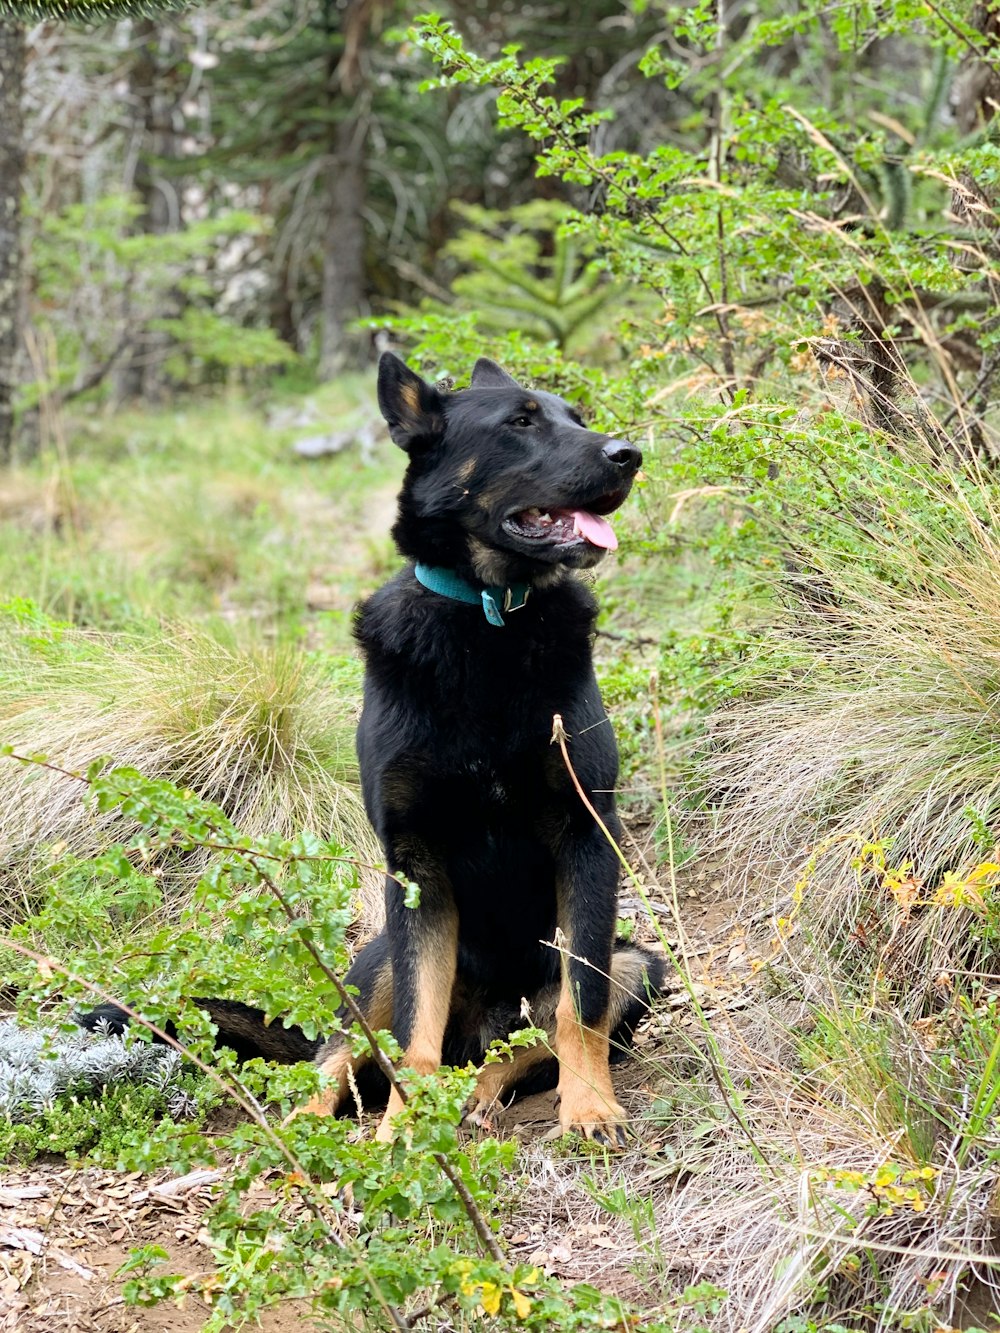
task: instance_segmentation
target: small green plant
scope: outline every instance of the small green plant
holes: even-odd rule
[[[67,1160],[118,1169],[130,1169],[139,1161],[140,1169],[149,1170],[178,1161],[178,1141],[199,1138],[211,1103],[218,1101],[201,1080],[185,1074],[166,1087],[135,1084],[131,1072],[127,1083],[87,1095],[66,1093],[36,1110],[30,1119],[12,1120],[0,1113],[0,1158],[8,1164],[29,1165],[39,1157],[64,1156]]]
[[[463,270],[451,283],[459,309],[474,312],[476,326],[487,335],[517,330],[529,339],[552,344],[562,353],[594,344],[604,325],[602,320],[612,309],[620,317],[624,285],[609,280],[601,265],[587,253],[589,247],[564,226],[571,212],[556,202],[538,200],[502,213],[468,205],[454,205],[467,224],[448,245],[444,253],[461,264]]]

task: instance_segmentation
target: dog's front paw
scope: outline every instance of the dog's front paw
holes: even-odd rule
[[[383,1143],[392,1143],[397,1136],[397,1127],[394,1123],[395,1117],[404,1109],[404,1104],[396,1088],[392,1087],[389,1100],[384,1114],[375,1135],[375,1141]]]
[[[600,1145],[612,1148],[624,1148],[627,1143],[626,1112],[614,1099],[606,1100],[591,1092],[590,1097],[567,1097],[564,1093],[560,1102],[560,1124],[564,1134],[573,1133]]]
[[[383,1143],[392,1143],[396,1136],[395,1126],[393,1125],[391,1116],[387,1110],[383,1117],[374,1136],[375,1141]]]

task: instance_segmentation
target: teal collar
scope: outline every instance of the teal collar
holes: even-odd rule
[[[450,569],[417,563],[414,568],[415,577],[427,589],[437,594],[473,605],[481,605],[486,618],[491,625],[503,627],[505,623],[501,612],[510,612],[524,608],[531,590],[529,583],[516,583],[506,587],[491,586],[479,588]]]

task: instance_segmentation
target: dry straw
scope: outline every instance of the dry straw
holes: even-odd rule
[[[864,843],[879,843],[891,867],[910,866],[917,900],[927,899],[948,873],[962,873],[992,855],[990,830],[1000,826],[1000,506],[989,486],[969,484],[935,468],[908,466],[893,480],[863,487],[845,521],[816,517],[807,539],[793,529],[785,534],[788,567],[777,584],[772,618],[742,676],[738,698],[713,716],[700,774],[711,815],[710,842],[724,857],[734,883],[785,900],[804,875],[803,913],[825,942],[842,941],[860,924],[892,915],[899,906],[876,875],[859,873],[858,854]],[[969,930],[968,912],[914,910],[893,948],[899,961],[922,966],[985,965],[989,959],[955,949]]]
[[[103,755],[148,777],[169,779],[219,806],[249,836],[284,835],[303,829],[341,842],[365,862],[381,858],[357,792],[353,739],[357,710],[357,692],[293,645],[261,645],[245,648],[200,629],[173,626],[152,639],[94,635],[72,629],[39,630],[10,619],[0,623],[0,741],[22,753],[43,754],[62,768],[79,771]],[[6,866],[0,907],[8,921],[19,914],[32,872],[55,855],[90,856],[134,831],[116,814],[100,816],[82,801],[79,784],[51,772],[22,766],[9,759],[0,762],[0,865]],[[194,859],[165,867],[165,880],[182,898],[203,867]],[[377,916],[377,889],[369,883],[365,916]]]

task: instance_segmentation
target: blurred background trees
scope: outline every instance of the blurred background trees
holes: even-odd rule
[[[25,143],[21,247],[6,243],[0,281],[5,362],[18,345],[21,410],[32,411],[42,393],[156,400],[204,382],[300,362],[323,380],[371,359],[372,328],[425,301],[475,308],[477,277],[498,261],[493,292],[479,293],[487,330],[525,318],[532,339],[566,347],[567,327],[525,307],[527,283],[585,281],[571,293],[584,343],[608,327],[615,291],[636,283],[667,307],[708,308],[724,375],[736,386],[764,368],[737,368],[746,317],[732,309],[754,287],[755,310],[800,309],[815,296],[819,262],[827,314],[852,303],[851,284],[866,287],[864,329],[843,321],[860,347],[837,356],[849,375],[867,375],[877,403],[895,374],[883,344],[898,300],[883,275],[861,272],[882,251],[909,256],[923,270],[943,201],[919,163],[932,150],[965,154],[954,173],[952,220],[981,241],[991,226],[996,13],[990,5],[911,6],[894,17],[853,2],[829,16],[817,4],[728,3],[712,8],[603,0],[504,7],[458,0],[448,13],[475,53],[489,60],[514,43],[526,60],[555,58],[544,95],[593,113],[582,139],[599,170],[554,160],[537,169],[531,135],[504,132],[502,84],[481,69],[421,93],[438,72],[424,44],[405,34],[416,9],[396,0],[225,0],[87,28],[53,21],[3,29],[4,227],[15,226],[10,181],[22,175],[18,143]],[[981,367],[986,349],[970,327],[992,298],[982,290],[947,294],[948,350],[958,369]],[[848,276],[849,249],[827,267],[836,235],[852,234],[866,259]],[[570,231],[584,267],[559,277]],[[553,205],[544,235],[518,208]],[[535,138],[549,151],[566,132],[551,124]],[[770,362],[777,352],[761,343],[753,355]],[[506,316],[496,306],[502,288],[510,288]],[[692,336],[686,350],[696,364],[703,353]],[[31,257],[19,280],[18,253]]]
[[[447,246],[463,225],[453,203],[501,209],[569,193],[557,180],[535,180],[530,143],[496,131],[493,90],[473,87],[422,97],[419,85],[434,72],[430,60],[401,32],[411,15],[405,5],[329,0],[226,0],[219,4],[91,27],[49,22],[5,30],[11,54],[27,46],[24,93],[14,75],[4,79],[3,137],[16,171],[17,116],[26,120],[25,222],[20,252],[33,256],[22,286],[21,380],[64,396],[104,386],[117,398],[160,399],[172,389],[267,366],[302,356],[323,379],[371,358],[371,336],[356,324],[437,292],[456,270],[457,255]],[[602,0],[581,15],[553,5],[520,7],[507,16],[485,3],[460,5],[455,14],[486,52],[515,41],[565,56],[556,81],[561,94],[603,101],[617,113],[599,130],[604,146],[650,147],[661,129],[653,113],[669,99],[637,75],[636,65],[663,17]],[[241,341],[232,330],[274,334]],[[221,223],[239,211],[237,227]]]

